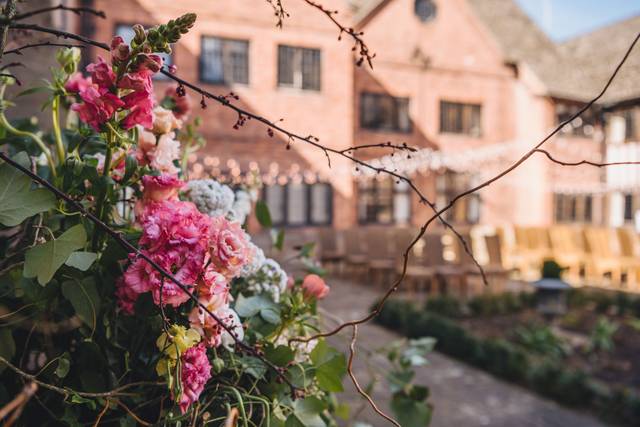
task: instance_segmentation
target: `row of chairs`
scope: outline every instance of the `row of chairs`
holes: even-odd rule
[[[569,226],[560,225],[548,227],[494,227],[479,226],[468,229],[457,236],[445,231],[430,231],[417,240],[409,252],[406,267],[403,256],[407,247],[417,238],[418,229],[372,226],[343,230],[323,229],[318,232],[319,256],[324,265],[331,266],[338,273],[353,276],[360,281],[388,284],[406,269],[405,289],[412,291],[426,291],[431,294],[455,293],[464,297],[483,292],[502,292],[513,278],[528,281],[538,279],[543,261],[552,258],[567,269],[564,279],[574,285],[588,285],[635,291],[640,289],[640,239],[633,229]],[[477,263],[481,265],[489,285],[485,287]]]

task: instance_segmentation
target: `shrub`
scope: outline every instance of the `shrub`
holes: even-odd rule
[[[435,313],[447,317],[460,317],[462,314],[462,307],[460,302],[457,298],[448,296],[441,296],[428,299],[425,305],[425,309],[429,312]]]

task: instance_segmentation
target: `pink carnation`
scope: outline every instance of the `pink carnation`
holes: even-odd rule
[[[206,384],[211,377],[211,366],[206,354],[206,347],[201,343],[186,350],[181,357],[181,369],[182,393],[180,397],[179,404],[182,413],[184,414],[192,403],[197,401]]]
[[[120,277],[116,282],[116,289],[115,294],[117,301],[118,306],[123,313],[130,315],[134,314],[135,303],[140,293],[135,292],[132,288],[125,284],[124,277]]]
[[[232,222],[221,216],[211,219],[210,252],[211,259],[213,263],[220,271],[224,275],[229,278],[233,277],[239,272],[242,267],[250,261],[252,250],[248,237],[238,222]]]
[[[309,274],[303,279],[302,287],[305,298],[312,299],[323,299],[329,293],[330,289],[322,278],[315,274]]]

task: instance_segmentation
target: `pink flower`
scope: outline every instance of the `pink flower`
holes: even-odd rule
[[[191,99],[189,95],[185,93],[181,96],[177,93],[177,89],[174,85],[174,87],[168,87],[166,91],[164,96],[170,98],[175,106],[172,109],[173,112],[176,118],[182,119],[190,114],[191,108]]]
[[[129,45],[125,43],[123,38],[120,36],[113,37],[111,42],[110,49],[112,60],[112,62],[119,61],[125,61],[129,58],[130,54],[130,50]]]
[[[196,305],[192,310],[189,316],[190,326],[197,331],[203,338],[203,342],[209,347],[217,347],[221,344],[229,345],[235,341],[220,323],[206,311]],[[237,315],[228,305],[224,300],[228,294],[222,294],[213,297],[208,300],[200,300],[206,307],[208,311],[212,313],[228,328],[233,332],[237,339],[241,341],[244,337],[244,332],[240,321]]]
[[[244,265],[248,263],[252,252],[252,248],[248,238],[238,222],[232,222],[221,216],[211,219],[210,252],[211,260],[221,273],[228,278],[234,277]]]
[[[177,174],[180,170],[175,166],[174,161],[178,159],[180,155],[180,142],[173,138],[173,133],[161,135],[153,152],[153,157],[151,161],[151,166],[161,172],[168,174]]]
[[[100,126],[113,117],[118,108],[122,107],[125,104],[115,95],[108,92],[102,92],[97,84],[94,83],[82,89],[79,93],[83,103],[74,103],[70,109],[77,112],[81,120],[93,127],[96,131],[100,131]]]
[[[84,90],[92,84],[91,78],[85,78],[81,73],[77,72],[71,76],[67,82],[64,87],[69,92],[73,93],[77,93]]]
[[[120,277],[116,282],[116,289],[115,294],[117,301],[118,306],[122,312],[128,315],[134,314],[135,303],[139,295],[140,294],[136,292],[130,287],[125,284],[124,277]]]
[[[174,175],[164,174],[159,176],[146,175],[142,177],[142,181],[144,189],[143,196],[145,202],[155,201],[155,202],[167,200],[177,200],[178,191],[184,186],[184,182]]]
[[[153,124],[153,114],[152,110],[154,104],[153,93],[145,90],[138,91],[134,91],[123,97],[124,107],[130,111],[128,115],[123,120],[121,124],[124,129],[130,129],[137,125],[141,125],[145,128],[151,128]]]
[[[177,119],[174,115],[172,111],[158,106],[153,111],[154,115],[153,124],[153,133],[159,135],[166,134],[173,131],[181,126],[181,121]]]
[[[86,69],[91,75],[92,83],[97,84],[100,89],[112,90],[115,86],[115,82],[116,76],[111,67],[102,57],[98,57],[98,62],[89,64]]]
[[[200,299],[209,300],[214,297],[222,296],[222,302],[226,304],[229,299],[229,285],[227,280],[223,275],[216,271],[212,265],[208,265],[201,279],[198,283],[197,290],[198,288],[198,295]],[[205,265],[207,264],[207,260],[205,258]]]
[[[329,293],[330,289],[322,278],[315,274],[309,274],[303,279],[302,287],[305,298],[310,299],[323,299]]]
[[[182,413],[184,414],[192,403],[197,401],[206,384],[211,377],[211,366],[206,354],[206,347],[201,343],[186,350],[181,357],[181,369],[182,393],[179,399],[179,405]]]
[[[160,274],[149,262],[142,258],[137,258],[129,267],[125,272],[123,276],[123,284],[129,291],[137,294],[141,294],[150,291],[159,285],[161,277]],[[147,251],[145,255],[150,255]]]

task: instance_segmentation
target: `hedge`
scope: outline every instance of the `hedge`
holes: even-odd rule
[[[640,418],[640,396],[625,390],[612,390],[589,377],[585,372],[567,368],[557,361],[543,360],[531,356],[520,347],[502,339],[483,339],[473,335],[450,319],[428,312],[407,301],[389,300],[375,320],[380,324],[412,338],[429,336],[437,339],[436,350],[489,372],[496,376],[534,390],[541,395],[570,406],[591,409],[603,418],[626,425],[637,425]]]

